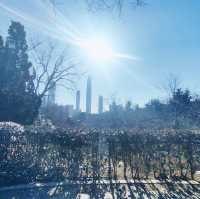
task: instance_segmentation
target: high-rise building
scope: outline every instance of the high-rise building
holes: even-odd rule
[[[74,106],[72,105],[66,105],[65,107],[68,117],[71,117],[69,118],[73,117],[74,113]]]
[[[47,101],[47,105],[54,105],[55,103],[56,89],[56,83],[54,82],[52,82],[50,87],[51,87],[48,92]]]
[[[99,114],[103,113],[103,96],[99,96],[98,103],[98,112]]]
[[[76,93],[76,111],[79,112],[80,110],[80,91],[79,89]]]
[[[91,79],[89,76],[87,80],[86,96],[86,113],[91,113],[92,99],[92,84]]]

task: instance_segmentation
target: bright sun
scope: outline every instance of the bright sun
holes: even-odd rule
[[[96,61],[111,61],[115,56],[115,54],[110,44],[106,40],[98,38],[99,39],[93,38],[86,41],[80,43],[80,46],[88,58],[93,60]]]
[[[91,38],[83,40],[78,40],[80,41],[76,42],[76,46],[77,44],[81,50],[82,54],[89,60],[94,62],[98,64],[99,63],[105,63],[113,61],[118,59],[133,60],[137,60],[137,57],[135,57],[131,55],[114,51],[113,45],[107,40],[104,38],[101,37],[97,38]]]

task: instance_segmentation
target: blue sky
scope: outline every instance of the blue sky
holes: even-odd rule
[[[83,0],[76,0],[76,4],[73,0],[68,0],[66,5],[61,8],[62,15],[55,17],[51,8],[45,4],[41,4],[40,0],[0,0],[0,34],[5,35],[11,20],[21,21],[26,27],[28,38],[48,38],[60,42],[63,46],[67,45],[72,49],[71,53],[80,54],[79,50],[68,42],[71,38],[71,33],[76,34],[76,32],[83,37],[92,37],[98,35],[103,35],[111,44],[116,51],[123,52],[138,58],[135,60],[127,60],[123,59],[107,63],[100,63],[84,62],[81,66],[82,69],[86,69],[92,77],[93,87],[93,111],[96,111],[97,99],[100,94],[109,99],[114,95],[118,101],[123,103],[127,100],[143,105],[152,98],[164,98],[165,96],[162,89],[157,88],[165,83],[167,76],[171,73],[177,75],[182,82],[183,86],[191,89],[196,93],[200,93],[200,89],[199,85],[200,81],[200,70],[199,66],[200,52],[200,16],[199,12],[200,8],[200,1],[195,0],[191,1],[187,0],[146,0],[147,5],[141,8],[137,8],[125,7],[120,18],[116,15],[112,13],[100,12],[94,13],[88,12]],[[57,102],[63,104],[74,104],[74,93],[59,88],[57,95]],[[84,111],[85,97],[86,75],[77,84],[77,88],[81,90],[82,98],[82,107]],[[59,24],[56,27],[55,23]]]

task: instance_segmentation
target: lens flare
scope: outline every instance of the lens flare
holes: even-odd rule
[[[98,61],[107,61],[112,60],[115,56],[115,54],[111,46],[106,40],[100,39],[91,39],[79,43],[80,48],[82,49],[84,54],[90,59],[92,59]]]
[[[41,31],[49,37],[70,45],[76,48],[78,47],[81,51],[88,59],[97,62],[95,63],[102,62],[106,62],[115,60],[120,59],[133,60],[138,59],[130,55],[124,53],[118,52],[113,48],[111,41],[107,40],[103,37],[98,37],[98,32],[93,31],[95,32],[88,34],[90,38],[86,38],[82,35],[84,35],[74,23],[61,12],[57,9],[56,15],[52,15],[52,11],[50,3],[45,3],[40,0],[35,0],[33,4],[37,8],[42,8],[43,14],[39,20],[37,15],[31,14],[25,10],[21,8],[16,8],[11,6],[11,4],[6,4],[0,2],[0,9],[2,9],[8,13],[15,16],[20,19],[28,25],[35,29]]]

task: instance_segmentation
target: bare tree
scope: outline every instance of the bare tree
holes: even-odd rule
[[[175,75],[174,74],[170,74],[168,77],[168,81],[166,87],[167,85],[166,90],[167,88],[170,94],[174,94],[174,93],[180,86],[181,82],[179,78]]]
[[[111,0],[113,1],[107,0],[85,0],[89,9],[89,10],[93,11],[104,10],[115,10],[119,11],[120,15],[122,10],[126,3],[127,4],[128,4],[132,6],[140,6],[144,3],[143,2],[142,0]]]
[[[163,83],[161,83],[161,85],[155,87],[163,91],[167,94],[168,98],[171,98],[177,89],[181,87],[181,81],[179,77],[177,75],[170,73],[167,77]]]
[[[145,5],[145,0],[84,0],[89,10],[92,11],[106,10],[110,11],[117,10],[121,15],[121,12],[124,6],[127,5],[128,5],[133,7],[138,6],[136,7]],[[53,6],[54,8],[59,6],[60,5],[64,3],[64,0],[48,0]]]
[[[49,43],[46,45],[38,45],[38,43],[34,42],[32,42],[31,54],[32,56],[34,68],[33,66],[33,75],[35,78],[35,93],[37,93],[41,98],[44,97],[47,92],[56,84],[56,86],[61,86],[67,89],[73,89],[75,85],[75,81],[78,74],[76,70],[76,66],[79,64],[73,61],[73,58],[69,58],[66,54],[65,50],[60,51],[56,46],[56,45]]]

